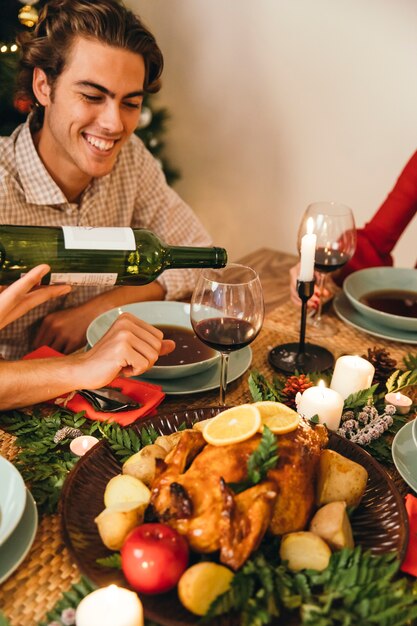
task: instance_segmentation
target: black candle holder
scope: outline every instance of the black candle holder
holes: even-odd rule
[[[329,351],[321,346],[314,344],[306,343],[305,338],[306,330],[307,308],[307,303],[314,292],[314,281],[303,281],[297,280],[297,292],[302,302],[301,312],[300,335],[299,343],[295,342],[279,345],[273,348],[269,353],[268,360],[272,367],[284,373],[291,374],[297,371],[301,373],[307,373],[323,371],[333,367],[334,363],[334,357]]]

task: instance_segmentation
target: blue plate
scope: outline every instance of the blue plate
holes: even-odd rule
[[[148,376],[142,380],[161,386],[163,391],[168,395],[182,395],[206,392],[220,387],[220,363],[216,365],[198,374],[190,376],[172,379],[153,379]],[[241,376],[250,366],[252,359],[252,352],[249,346],[230,354],[228,373],[228,384]],[[136,378],[141,381],[141,376]]]
[[[417,332],[413,331],[406,331],[385,326],[376,322],[360,313],[353,307],[344,293],[340,292],[333,300],[333,306],[336,313],[343,321],[357,329],[364,332],[381,338],[404,343],[417,344]]]
[[[417,492],[417,447],[414,441],[412,430],[415,420],[404,425],[396,435],[392,444],[392,455],[394,463],[399,473],[404,480],[413,490]]]
[[[35,502],[30,492],[26,488],[26,498],[25,507],[21,518],[13,533],[9,538],[0,548],[0,584],[4,582],[17,568],[21,564],[28,553],[32,545],[35,538],[38,524],[38,516]]]

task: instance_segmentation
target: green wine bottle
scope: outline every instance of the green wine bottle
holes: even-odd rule
[[[227,262],[227,254],[225,249],[221,248],[171,246],[164,243],[151,231],[144,229],[118,228],[59,227],[0,225],[0,284],[10,284],[36,265],[46,263],[50,265],[52,271],[42,280],[44,284],[66,283],[76,285],[141,285],[149,283],[159,276],[164,270],[174,268],[185,268],[224,267]]]

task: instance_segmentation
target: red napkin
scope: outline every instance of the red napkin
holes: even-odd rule
[[[409,523],[409,540],[406,555],[401,567],[402,571],[417,577],[417,498],[411,494],[407,494],[405,498],[405,506],[407,511]]]
[[[112,413],[98,412],[94,410],[90,403],[77,393],[66,405],[71,410],[75,412],[84,411],[89,419],[99,421],[112,421],[117,423],[122,426],[128,426],[138,419],[146,416],[150,413],[161,403],[165,396],[160,386],[145,382],[121,377],[117,377],[108,386],[116,387],[141,405],[139,408],[127,411]],[[23,357],[25,359],[38,359],[65,356],[54,349],[47,346],[42,347],[30,353]]]

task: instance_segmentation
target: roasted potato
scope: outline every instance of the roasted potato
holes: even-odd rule
[[[178,431],[168,435],[161,435],[155,440],[154,444],[159,446],[163,448],[168,453],[175,447],[182,435],[186,431]]]
[[[280,551],[280,556],[282,560],[287,562],[289,570],[296,571],[306,569],[310,569],[320,571],[324,570],[328,565],[331,554],[331,550],[325,541],[320,537],[312,532],[304,531],[300,531],[284,535],[281,542]]]
[[[104,509],[95,519],[101,539],[105,546],[111,550],[120,550],[127,536],[132,529],[143,523],[144,515],[147,503],[129,502],[127,503],[121,503],[112,505]]]
[[[319,536],[334,550],[339,550],[346,547],[350,548],[354,548],[354,543],[351,525],[346,510],[346,503],[343,501],[335,501],[325,505],[318,510],[312,519],[310,525],[310,531]]]
[[[157,444],[151,444],[143,448],[138,452],[131,456],[123,465],[122,472],[124,474],[132,476],[142,481],[146,485],[150,487],[155,477],[156,465],[156,459],[164,459],[167,453],[167,452],[164,448]]]
[[[353,461],[330,449],[326,449],[321,452],[316,489],[316,503],[320,506],[327,503],[337,501],[344,501],[348,507],[357,507],[365,491],[368,478],[368,474],[365,468],[361,465]]]
[[[140,480],[132,476],[123,474],[119,474],[110,479],[106,487],[104,494],[104,503],[106,508],[116,504],[132,502],[149,504],[151,493],[147,486]]]
[[[227,591],[234,576],[233,572],[226,567],[212,562],[200,562],[187,569],[181,577],[178,583],[178,595],[180,600],[184,607],[193,613],[200,616],[205,615],[212,602],[220,595]]]
[[[193,430],[197,430],[202,432],[206,424],[207,423],[211,421],[212,421],[213,418],[207,418],[207,419],[196,422],[193,425]]]

